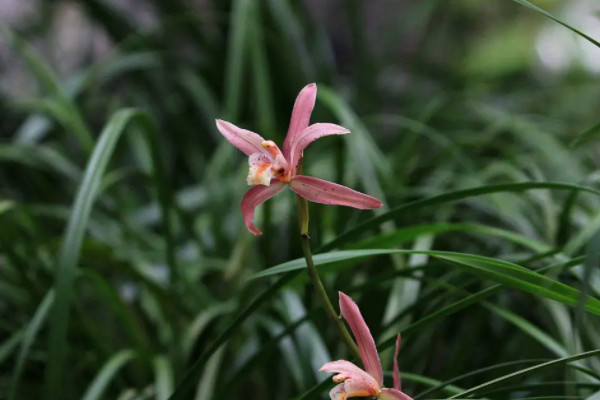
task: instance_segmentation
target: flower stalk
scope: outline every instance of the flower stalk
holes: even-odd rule
[[[300,238],[303,252],[307,267],[307,271],[313,285],[322,304],[325,312],[337,330],[343,340],[351,352],[353,358],[359,360],[360,358],[360,353],[356,344],[352,338],[341,318],[337,314],[328,296],[314,263],[310,246],[310,238],[308,232],[309,216],[307,200],[300,196],[297,196],[298,219],[298,223],[300,231]]]

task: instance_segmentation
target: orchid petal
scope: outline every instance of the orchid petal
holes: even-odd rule
[[[323,204],[348,206],[359,209],[372,209],[381,207],[382,203],[377,199],[344,186],[313,177],[299,175],[294,177],[290,183],[291,189],[299,195],[310,201]]]
[[[338,125],[330,123],[316,123],[307,127],[293,137],[290,143],[289,150],[289,154],[286,155],[291,168],[295,168],[302,154],[302,151],[312,142],[324,136],[333,135],[341,135],[351,132],[347,129]]]
[[[339,382],[348,379],[363,381],[367,384],[374,387],[379,387],[380,385],[374,377],[351,362],[343,360],[329,362],[323,365],[320,369],[321,372],[336,373],[334,381]]]
[[[381,400],[413,400],[411,397],[400,391],[395,389],[384,388],[381,391],[378,398]]]
[[[270,186],[258,185],[251,188],[244,196],[241,203],[241,209],[247,229],[252,233],[256,235],[263,234],[252,222],[255,212],[256,207],[275,195],[285,188],[285,184],[274,178],[270,183]]]
[[[362,397],[368,397],[377,396],[381,391],[380,387],[376,385],[374,386],[369,384],[363,380],[353,379],[349,379],[344,382],[344,388],[347,398]]]
[[[308,127],[312,111],[315,103],[317,91],[317,87],[315,83],[311,83],[303,88],[300,92],[295,102],[291,117],[288,132],[283,147],[283,154],[289,161],[290,153],[290,148],[296,136],[306,128]]]
[[[344,400],[346,396],[344,388],[344,384],[335,385],[329,393],[330,399],[333,400]]]
[[[339,291],[339,300],[341,313],[348,324],[356,340],[361,357],[366,371],[378,382],[380,387],[383,383],[383,374],[381,365],[374,340],[366,323],[363,318],[357,305],[350,297]]]
[[[234,146],[249,156],[254,153],[262,153],[268,155],[270,154],[262,145],[264,140],[261,136],[254,132],[240,128],[229,122],[216,119],[216,125],[221,134]]]
[[[401,336],[399,333],[397,336],[396,342],[396,346],[394,356],[393,373],[394,389],[401,390],[401,381],[399,372],[398,361],[398,357],[401,346]]]

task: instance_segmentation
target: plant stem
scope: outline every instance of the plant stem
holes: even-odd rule
[[[322,282],[319,276],[313,261],[310,245],[310,238],[308,234],[308,224],[309,218],[307,201],[303,198],[297,195],[298,213],[298,221],[300,232],[301,243],[307,267],[308,274],[319,297],[323,305],[324,310],[331,321],[337,329],[343,340],[350,350],[354,359],[360,360],[360,354],[358,348],[343,322],[336,312],[329,298]]]

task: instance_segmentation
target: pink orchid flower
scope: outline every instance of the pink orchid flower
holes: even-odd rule
[[[343,400],[347,398],[362,397],[373,397],[383,400],[412,400],[412,398],[401,391],[401,384],[397,360],[401,341],[400,335],[397,336],[393,374],[394,388],[384,388],[382,368],[374,340],[355,302],[348,296],[339,291],[339,302],[342,315],[347,322],[356,340],[361,358],[364,366],[364,370],[349,361],[343,360],[328,362],[319,370],[323,372],[336,373],[332,380],[338,384],[329,393],[331,400]]]
[[[317,123],[309,125],[310,117],[315,103],[317,91],[316,84],[312,83],[303,88],[297,98],[292,113],[289,129],[281,151],[273,141],[265,140],[258,134],[238,127],[226,121],[216,120],[217,128],[230,143],[249,156],[249,171],[246,183],[253,186],[244,196],[241,207],[247,229],[256,236],[262,233],[252,222],[256,207],[275,195],[289,185],[293,191],[307,200],[323,204],[340,205],[363,209],[372,209],[381,207],[382,203],[377,199],[344,186],[313,177],[295,174],[304,149],[313,141],[327,135],[339,135],[349,133],[347,129],[331,123]]]

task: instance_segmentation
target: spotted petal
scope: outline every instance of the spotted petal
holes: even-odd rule
[[[317,93],[317,87],[315,83],[311,83],[303,88],[300,92],[295,102],[291,117],[288,132],[283,147],[283,153],[285,158],[289,160],[291,146],[298,134],[308,127],[312,111],[314,107]],[[292,169],[296,165],[291,165]]]
[[[253,186],[243,197],[241,205],[241,209],[247,229],[252,233],[256,235],[259,235],[263,233],[252,223],[256,207],[275,195],[285,188],[285,184],[274,178],[270,183],[270,186],[260,185]]]
[[[262,144],[264,140],[261,136],[254,132],[240,128],[229,122],[216,119],[216,125],[221,134],[234,146],[249,156],[255,153],[261,153],[269,156],[269,152],[264,148]]]
[[[298,175],[291,180],[290,187],[294,192],[310,201],[323,204],[348,206],[359,209],[372,209],[381,207],[382,203],[377,199],[344,186],[313,177]]]
[[[384,388],[381,391],[378,398],[381,400],[413,400],[411,397],[400,391],[395,389]]]
[[[380,387],[383,383],[383,374],[380,361],[374,340],[366,323],[363,318],[357,305],[350,297],[339,291],[339,300],[341,313],[348,324],[356,340],[361,357],[366,371],[378,382]]]
[[[338,125],[330,123],[316,123],[309,126],[298,133],[291,140],[289,147],[289,154],[287,157],[290,167],[295,168],[302,154],[302,151],[312,142],[324,136],[333,135],[341,135],[351,132],[347,129]]]

